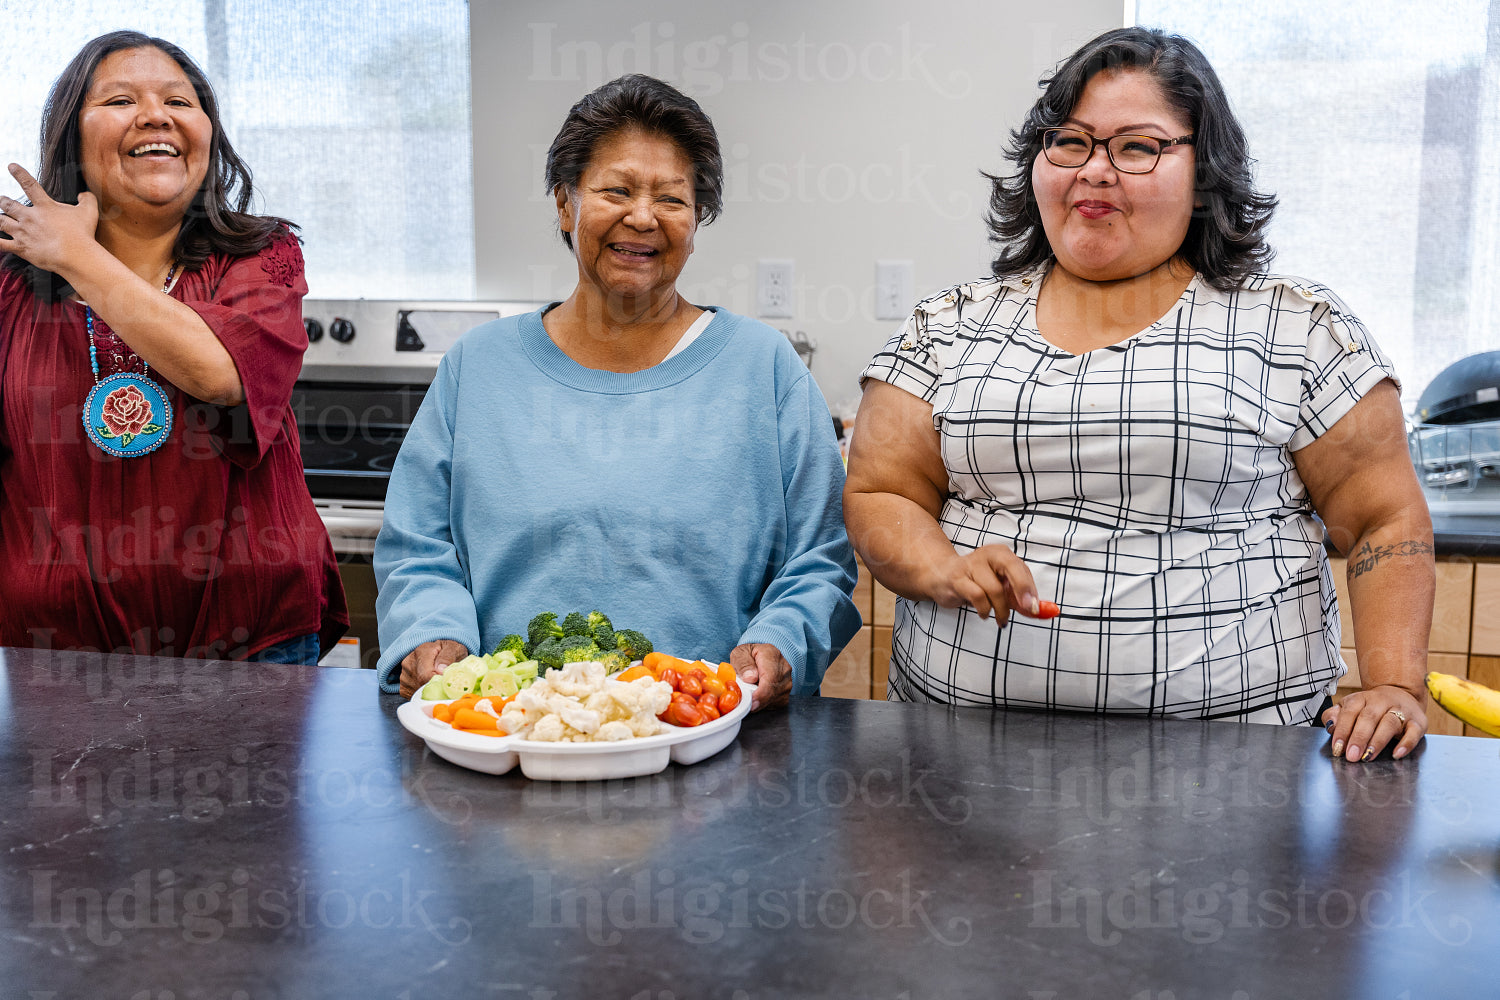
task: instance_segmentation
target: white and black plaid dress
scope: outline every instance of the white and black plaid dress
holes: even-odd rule
[[[1259,274],[1234,293],[1219,293],[1198,276],[1160,322],[1120,343],[1075,356],[1047,343],[1036,330],[1036,297],[1045,269],[1024,277],[980,280],[926,299],[862,373],[930,401],[950,482],[940,527],[961,553],[991,542],[1011,546],[1033,572],[1041,597],[1061,604],[1063,616],[1046,622],[1014,616],[1003,630],[969,610],[899,600],[896,607],[888,697],[899,700],[1294,723],[1309,721],[1342,672],[1339,617],[1321,530],[1291,453],[1313,442],[1394,369],[1359,322],[1327,288],[1297,278]]]

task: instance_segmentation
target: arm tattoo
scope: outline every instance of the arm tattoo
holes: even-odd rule
[[[1430,543],[1409,540],[1395,544],[1373,547],[1367,542],[1360,550],[1348,558],[1346,576],[1351,581],[1372,570],[1381,563],[1397,557],[1431,557],[1434,550]]]

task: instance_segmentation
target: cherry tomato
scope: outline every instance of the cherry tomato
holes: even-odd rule
[[[703,705],[700,701],[698,706],[699,710],[705,715],[708,720],[719,719],[720,713],[717,708]]]
[[[682,674],[673,668],[668,667],[661,670],[659,677],[660,680],[667,683],[675,690],[680,690],[682,682]]]
[[[703,693],[704,689],[702,678],[699,675],[690,673],[682,678],[681,684],[679,690],[695,698],[699,697]]]
[[[673,691],[670,698],[671,703],[691,704],[696,705],[696,699],[680,691]]]
[[[742,690],[737,682],[727,686],[724,696],[719,699],[718,707],[722,714],[727,714],[740,704],[742,697]]]
[[[723,682],[716,676],[711,676],[703,679],[702,684],[704,692],[711,692],[717,696],[722,697],[727,689]]]
[[[661,720],[673,725],[685,727],[692,727],[700,725],[707,721],[707,717],[696,704],[680,702],[672,702],[660,717]]]
[[[705,691],[699,698],[697,702],[700,708],[707,709],[712,709],[717,713],[719,710],[719,698],[715,693]]]

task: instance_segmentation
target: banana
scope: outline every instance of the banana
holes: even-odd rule
[[[1441,707],[1460,720],[1492,735],[1500,736],[1500,693],[1473,681],[1440,672],[1429,672],[1426,676],[1426,685],[1433,698]]]

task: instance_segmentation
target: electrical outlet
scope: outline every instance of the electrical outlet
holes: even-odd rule
[[[757,285],[757,315],[763,318],[793,318],[794,261],[790,259],[762,259],[758,262]]]
[[[876,260],[875,317],[879,320],[901,320],[906,318],[914,305],[914,263],[910,260]]]

